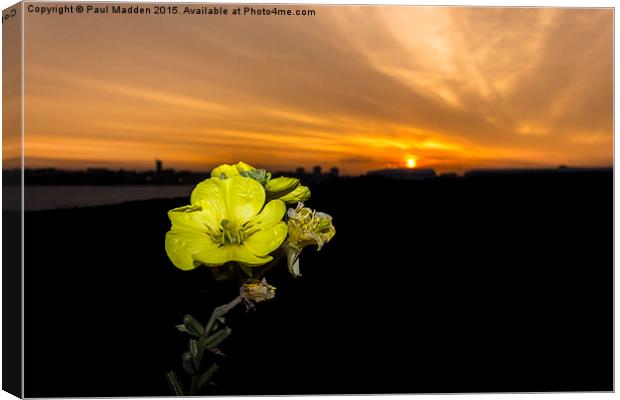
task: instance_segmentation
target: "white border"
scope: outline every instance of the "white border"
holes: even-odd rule
[[[487,0],[477,0],[473,1],[461,0],[449,0],[445,1],[435,0],[415,1],[403,0],[377,1],[371,2],[356,0],[340,0],[336,2],[327,0],[315,0],[311,1],[291,0],[284,1],[280,0],[260,1],[255,0],[235,1],[211,0],[210,3],[223,3],[228,4],[237,3],[300,4],[351,4],[403,5],[466,6],[556,7],[616,7],[616,1],[592,0],[588,1],[564,0],[560,1],[546,0],[499,1]],[[460,400],[480,398],[487,399],[499,398],[508,400],[519,399],[543,399],[547,400],[566,399],[590,399],[594,400],[616,398],[616,393],[589,393],[497,394],[491,393],[487,394],[440,395],[376,395],[371,397],[378,399],[389,399],[408,398],[424,400],[431,399],[447,399]],[[615,234],[615,227],[620,219],[614,211],[614,289],[618,284],[618,276],[615,272],[616,258],[615,249],[619,248],[620,240]],[[615,51],[618,40],[618,33],[614,28],[614,118],[618,113],[618,106],[615,100],[617,85],[615,78],[617,67],[615,63]],[[616,323],[615,312],[618,308],[618,300],[614,292],[614,344],[618,333]],[[618,199],[617,192],[620,178],[614,173],[614,210]],[[319,396],[323,398],[334,398],[363,399],[369,396]],[[17,2],[6,0],[0,0],[0,9],[6,9]],[[15,398],[5,392],[0,392],[0,400]],[[619,375],[614,363],[614,385],[617,384]],[[246,399],[249,397],[222,397],[228,400]],[[274,396],[256,397],[263,399],[276,399],[281,398]],[[614,139],[614,155],[620,146]],[[614,345],[614,360],[618,359],[618,350]],[[134,2],[153,3],[162,1],[153,1],[138,0]],[[184,3],[204,3],[204,1],[182,1]],[[1,224],[2,217],[0,213],[0,244],[2,236]],[[296,398],[304,398],[316,396],[285,396]],[[0,383],[1,385],[2,368],[0,364]],[[0,245],[0,268],[1,264],[2,250]],[[22,128],[23,124],[23,102],[22,104]],[[179,1],[168,1],[172,3],[182,3]],[[614,138],[617,132],[614,124]],[[0,51],[0,64],[3,59]],[[0,309],[3,302],[0,296]],[[24,54],[22,47],[22,66]],[[2,177],[0,173],[0,186],[2,183]],[[0,330],[3,326],[0,319]],[[0,274],[0,288],[2,279]],[[2,36],[0,29],[0,41]],[[2,336],[0,331],[0,343]],[[22,28],[24,22],[22,17]],[[0,106],[2,100],[0,95]]]

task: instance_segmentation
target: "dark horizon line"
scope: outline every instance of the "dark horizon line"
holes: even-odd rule
[[[462,175],[472,172],[485,172],[496,171],[500,172],[521,171],[525,172],[530,171],[550,171],[573,170],[589,170],[614,169],[614,164],[609,165],[597,165],[581,166],[559,165],[556,167],[549,166],[531,167],[510,167],[488,168],[474,168],[463,171]],[[88,167],[80,169],[71,169],[52,167],[43,167],[41,168],[24,168],[24,171],[37,171],[52,170],[62,172],[89,172],[98,171],[117,172],[146,173],[155,173],[159,171],[153,169],[144,170],[120,168],[115,169],[103,167]],[[366,171],[358,174],[352,175],[346,174],[340,176],[366,176],[369,172],[382,171],[427,171],[431,170],[435,171],[435,168],[429,167],[418,167],[412,168],[402,167],[400,168],[380,168]],[[200,174],[210,174],[212,170],[206,171],[200,171],[184,169],[165,168],[160,172],[166,172]],[[289,170],[275,170],[271,174],[284,173],[299,173],[294,169]],[[10,168],[8,169],[3,169],[3,172],[21,171],[23,168]],[[448,174],[453,175],[455,174],[460,175],[457,171],[444,171],[438,175]],[[306,170],[304,167],[304,173],[309,174],[314,174],[312,169]],[[321,169],[321,174],[329,174],[330,169],[325,170]],[[340,167],[331,167],[335,169]]]

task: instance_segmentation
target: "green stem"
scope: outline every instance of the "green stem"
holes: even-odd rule
[[[199,383],[199,377],[198,375],[194,375],[191,377],[190,392],[190,396],[196,396],[198,395]]]
[[[216,308],[215,309],[206,325],[203,333],[198,342],[198,353],[195,360],[196,364],[197,373],[191,376],[190,391],[190,396],[197,396],[200,388],[200,373],[202,360],[206,349],[204,344],[205,340],[209,337],[216,321],[225,315],[235,307],[243,302],[241,295],[239,295],[229,302]],[[273,260],[253,278],[260,281],[266,274],[268,272],[280,262],[285,255],[285,251],[280,250]]]
[[[217,319],[222,317],[235,307],[242,302],[241,296],[238,296],[230,302],[216,308],[213,312],[206,326],[202,336],[198,339],[198,353],[196,359],[196,365],[198,373],[191,377],[190,392],[190,396],[194,396],[198,395],[200,374],[200,368],[205,350],[204,341],[210,334]]]

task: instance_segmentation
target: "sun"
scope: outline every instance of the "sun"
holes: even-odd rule
[[[407,158],[406,163],[408,168],[415,168],[417,164],[416,159],[411,157],[409,158]]]

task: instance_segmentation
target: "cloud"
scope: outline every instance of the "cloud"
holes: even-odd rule
[[[159,19],[136,16],[67,16],[57,19],[28,14],[26,52],[26,140],[33,157],[67,162],[86,159],[116,160],[120,167],[150,166],[154,157],[162,158],[172,167],[204,170],[224,159],[232,161],[241,159],[268,167],[283,168],[340,165],[346,174],[402,163],[414,154],[421,165],[443,170],[484,165],[548,165],[568,163],[578,151],[580,163],[591,164],[612,163],[612,9],[396,7],[317,7],[317,17],[268,19],[261,17],[213,18],[206,25],[203,19],[170,15]],[[123,159],[113,154],[115,148],[123,149]]]
[[[350,164],[369,164],[375,162],[376,160],[370,157],[362,156],[351,156],[353,157],[349,157],[343,158],[339,160],[341,163]]]

